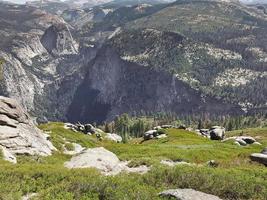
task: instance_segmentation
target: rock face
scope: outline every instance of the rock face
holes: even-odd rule
[[[14,155],[18,154],[47,156],[52,154],[52,151],[55,150],[51,142],[47,140],[47,136],[36,127],[32,121],[29,116],[15,100],[8,98],[0,96],[0,146],[3,150],[3,153],[7,160],[14,162],[16,162]]]
[[[182,115],[202,114],[221,115],[234,115],[243,114],[245,107],[249,112],[251,106],[265,105],[265,99],[266,87],[260,87],[258,83],[266,83],[266,73],[264,68],[266,61],[266,42],[261,35],[266,35],[265,19],[255,17],[257,13],[239,8],[232,8],[228,16],[236,16],[234,22],[247,17],[240,13],[252,12],[250,16],[260,26],[259,30],[249,30],[241,37],[237,34],[247,29],[247,22],[233,26],[229,24],[230,29],[225,29],[225,34],[216,31],[206,35],[202,30],[208,29],[204,25],[200,27],[193,27],[200,24],[185,20],[193,18],[199,7],[208,11],[213,9],[214,2],[205,1],[203,5],[196,1],[192,1],[192,5],[185,2],[178,6],[179,2],[163,8],[146,8],[141,7],[121,8],[105,16],[109,9],[102,7],[99,11],[87,10],[65,12],[65,20],[58,15],[50,14],[31,6],[0,3],[0,35],[2,39],[0,43],[0,58],[4,60],[0,76],[0,95],[16,98],[27,111],[37,116],[39,121],[65,121],[87,123],[108,121],[123,113],[136,114],[165,112],[178,113]],[[164,13],[169,13],[168,9],[178,10],[169,14],[183,12],[187,5],[195,11],[189,13],[192,17],[172,16],[181,20],[169,20]],[[240,74],[241,82],[236,81],[234,77],[236,71],[243,71],[243,60],[246,66],[256,66],[248,69],[252,73],[250,84],[245,85],[246,74]],[[207,12],[208,19],[220,19],[215,12]],[[142,20],[145,15],[149,23],[138,23],[132,24],[133,19]],[[219,9],[228,10],[225,5],[217,4]],[[234,92],[248,90],[250,91],[236,95]],[[125,16],[125,11],[129,12],[130,19]],[[223,91],[229,86],[230,93]],[[208,91],[219,92],[216,96]],[[255,50],[260,53],[250,56]],[[154,16],[154,12],[158,13],[160,9],[160,15]],[[224,21],[233,21],[227,18],[228,12]],[[214,39],[223,36],[222,41]],[[156,16],[161,16],[159,20],[154,20]],[[255,91],[259,91],[257,96],[253,95]],[[95,25],[94,21],[103,21]],[[177,33],[177,26],[182,33]],[[233,27],[241,27],[232,31]],[[154,22],[159,22],[159,28]],[[143,10],[141,15],[138,10]],[[213,29],[219,30],[220,26]],[[241,56],[247,51],[246,56]],[[230,81],[224,77],[230,77]],[[210,42],[206,42],[208,37]]]
[[[171,189],[173,190],[169,190],[161,192],[159,195],[165,197],[173,197],[177,199],[178,200],[222,200],[219,197],[212,195],[201,192],[191,189]]]
[[[260,153],[255,153],[251,154],[250,158],[251,158],[252,161],[255,161],[265,165],[266,167],[267,165],[267,147]]]
[[[115,175],[123,171],[128,172],[144,173],[148,171],[150,169],[149,168],[145,166],[141,166],[136,168],[130,168],[127,166],[127,162],[121,162],[115,154],[109,151],[102,147],[97,148],[89,149],[88,149],[75,156],[69,161],[64,164],[66,168],[95,168],[99,170],[102,174],[107,175]]]
[[[41,39],[41,42],[44,47],[47,51],[48,52],[53,55],[68,54],[75,54],[77,51],[77,45],[75,41],[73,39],[70,31],[67,25],[65,24],[58,24],[57,26],[53,25],[47,29]]]

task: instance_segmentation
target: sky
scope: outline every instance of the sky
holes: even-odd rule
[[[28,0],[7,0],[14,3],[21,3],[19,4],[24,3],[27,1],[30,1]],[[251,2],[255,1],[258,2],[262,2],[267,3],[267,0],[240,0],[246,2]]]

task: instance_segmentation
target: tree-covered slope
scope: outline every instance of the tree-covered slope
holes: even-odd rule
[[[245,108],[257,108],[265,110],[266,103],[267,81],[266,75],[267,53],[267,42],[265,38],[267,31],[267,22],[266,15],[262,12],[256,9],[247,7],[235,2],[231,3],[215,1],[184,1],[180,0],[152,14],[133,20],[128,21],[124,26],[125,30],[115,38],[113,43],[118,47],[120,54],[131,61],[167,70],[171,70],[181,79],[195,88],[199,88],[204,94],[208,94],[220,99],[240,105]],[[176,41],[171,41],[167,38],[154,36],[157,31],[162,32],[176,33],[184,36],[191,44],[187,46]],[[143,35],[144,29],[153,29],[152,34]]]

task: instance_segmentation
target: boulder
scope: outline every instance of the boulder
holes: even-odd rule
[[[154,138],[154,134],[155,136],[157,132],[157,130],[150,130],[146,132],[145,131],[143,138],[144,136],[144,140],[149,140]]]
[[[191,189],[172,189],[170,190],[164,191],[159,194],[160,196],[170,198],[172,197],[177,199],[178,200],[222,200],[218,197],[210,194],[208,194]]]
[[[75,132],[81,132],[85,134],[92,135],[90,134],[103,133],[103,131],[94,127],[93,125],[89,124],[84,124],[84,125],[79,123],[75,124],[76,125],[69,123],[65,123],[64,128],[67,129],[71,130]]]
[[[267,155],[267,147],[263,149],[261,153]]]
[[[143,135],[144,140],[157,139],[166,138],[167,136],[165,132],[163,131],[165,130],[160,129],[158,130],[150,130],[144,133],[144,137]]]
[[[85,124],[84,127],[84,133],[86,134],[90,133],[91,134],[95,134],[96,132],[96,131],[93,125],[89,124]]]
[[[67,129],[71,130],[75,132],[79,132],[77,131],[78,129],[78,127],[73,124],[69,123],[65,123],[64,126],[65,129]]]
[[[53,150],[57,150],[55,148],[49,140],[47,140],[47,136],[40,130],[36,127],[33,121],[30,117],[15,100],[8,98],[0,96],[0,145],[3,149],[4,155],[8,155],[10,161],[15,162],[15,159],[11,157],[17,154],[30,155],[37,155],[46,156],[51,155]]]
[[[266,167],[267,165],[267,154],[259,153],[252,153],[250,157],[252,161],[258,162],[265,165]]]
[[[105,139],[113,141],[118,143],[122,142],[122,137],[120,135],[113,133],[107,133],[105,137]]]
[[[102,174],[107,175],[115,175],[121,172],[129,172],[144,173],[146,172],[150,169],[146,166],[142,166],[134,168],[130,168],[127,166],[128,162],[121,162],[115,154],[109,151],[102,147],[100,147],[96,148],[88,149],[73,157],[70,161],[66,162],[65,162],[64,166],[71,169],[72,168],[95,168],[99,170]]]
[[[267,165],[267,147],[265,148],[260,152],[262,153],[255,153],[251,154],[250,158],[251,158],[252,161],[255,161],[265,165],[266,167]]]
[[[212,127],[209,131],[210,139],[213,140],[223,140],[225,135],[225,128],[223,127],[217,126]]]
[[[161,128],[164,129],[173,128],[173,126],[171,125],[162,125]]]
[[[162,134],[157,136],[156,135],[156,139],[168,138],[167,137],[167,135],[166,134]]]
[[[236,138],[235,141],[236,143],[237,141],[236,145],[237,143],[242,146],[246,146],[247,144],[245,141],[240,138]]]
[[[239,145],[244,146],[251,144],[262,145],[258,142],[256,142],[256,141],[253,137],[249,136],[233,136],[235,137],[230,137],[223,140],[223,142],[231,140],[233,140],[235,144]]]
[[[25,194],[27,195],[23,196],[21,200],[30,200],[34,198],[39,194],[37,193],[28,193],[30,194]]]
[[[257,141],[252,137],[248,136],[241,136],[237,138],[240,139],[246,142],[246,144],[252,144]]]
[[[205,137],[209,137],[209,129],[199,129],[201,130],[196,130],[196,132]]]

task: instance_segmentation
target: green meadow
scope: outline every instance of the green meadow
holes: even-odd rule
[[[201,137],[194,133],[178,129],[167,129],[165,133],[169,136],[163,139],[144,141],[140,138],[130,140],[128,143],[117,143],[104,140],[99,142],[95,136],[90,136],[64,129],[62,123],[49,123],[38,126],[43,130],[48,132],[51,136],[51,140],[58,150],[51,157],[27,156],[20,156],[16,165],[0,160],[0,199],[7,200],[20,199],[23,195],[31,193],[39,193],[32,199],[58,200],[62,199],[67,200],[75,199],[79,200],[96,199],[106,199],[110,200],[127,199],[138,199],[142,200],[149,199],[163,199],[158,197],[158,193],[166,189],[183,188],[192,188],[207,193],[216,195],[223,199],[240,199],[265,200],[267,196],[267,167],[251,161],[248,156],[252,153],[259,152],[267,145],[267,128],[246,129],[242,131],[237,131],[227,132],[227,136],[232,136],[241,134],[254,136],[263,145],[238,146],[230,142],[225,143],[218,141],[212,141],[206,138]],[[81,169],[69,170],[63,166],[64,162],[70,159],[72,156],[63,154],[63,145],[69,149],[73,149],[67,142],[78,143],[87,148],[102,146],[116,154],[122,160],[130,161],[129,166],[149,165],[151,169],[149,172],[143,175],[137,174],[129,174],[123,173],[116,176],[104,176],[94,169]],[[162,160],[185,161],[193,165],[181,165],[173,167],[165,166],[159,162]],[[206,163],[211,160],[215,160],[218,165],[217,167],[211,167]]]

